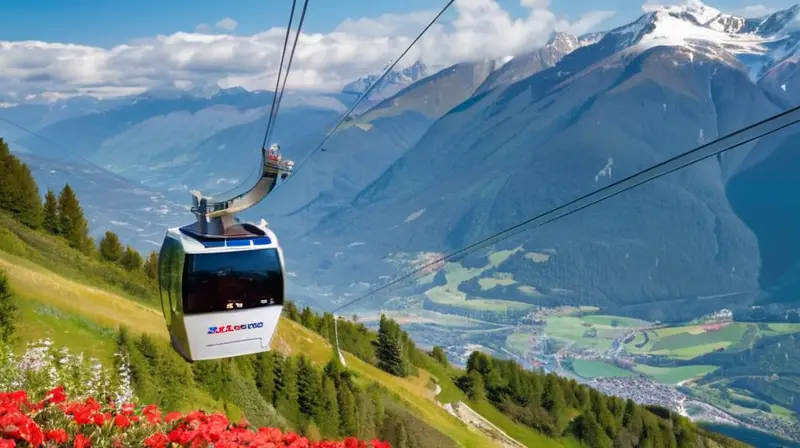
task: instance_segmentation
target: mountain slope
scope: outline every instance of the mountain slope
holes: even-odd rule
[[[750,37],[730,38],[730,51],[722,51],[716,42],[696,40],[704,33],[720,34],[698,22],[719,16],[711,10],[689,8],[683,17],[672,10],[647,14],[633,24],[607,33],[597,43],[574,50],[553,67],[497,91],[475,95],[438,120],[416,145],[359,195],[350,209],[331,216],[307,235],[307,251],[314,250],[315,258],[307,260],[303,270],[317,283],[337,285],[338,295],[352,292],[336,278],[358,266],[358,280],[371,283],[379,276],[395,274],[396,264],[387,261],[388,254],[454,250],[564,202],[780,111],[779,107],[752,80],[737,54],[759,48],[748,46]],[[729,305],[723,298],[694,301],[694,297],[736,293],[742,297],[735,305],[746,306],[758,295],[760,264],[757,238],[733,211],[726,197],[726,184],[756,147],[752,143],[715,160],[709,160],[628,193],[593,209],[500,245],[496,249],[524,246],[527,252],[548,248],[556,254],[543,263],[531,262],[522,251],[481,278],[511,273],[514,284],[487,289],[463,284],[460,292],[468,296],[504,298],[539,304],[599,304],[613,310],[656,320],[685,319]],[[689,29],[687,42],[678,34],[661,46],[659,38],[677,21]],[[771,152],[787,134],[759,142],[759,153]],[[345,246],[355,241],[367,243],[351,250]],[[531,297],[521,286],[533,287],[538,293]],[[678,253],[671,249],[676,242],[686,249]],[[672,306],[677,302],[694,304],[684,308]],[[664,307],[652,307],[651,302],[664,302]]]
[[[105,285],[97,287],[85,285],[54,273],[22,258],[6,253],[4,245],[12,242],[4,238],[0,240],[0,267],[7,271],[15,292],[22,297],[29,297],[41,303],[100,327],[113,336],[115,327],[124,324],[136,332],[146,332],[161,341],[168,342],[168,335],[157,304],[153,303],[149,306],[137,304],[124,297],[107,290]],[[380,384],[399,396],[414,413],[424,417],[426,421],[465,447],[494,446],[491,442],[480,434],[467,430],[466,426],[437,405],[432,393],[425,388],[429,377],[428,372],[421,372],[421,377],[404,379],[394,377],[347,354],[348,365],[360,378]],[[304,354],[320,365],[327,363],[332,353],[330,345],[319,336],[288,320],[282,319],[272,343],[274,349],[287,354]],[[44,335],[55,338],[56,342],[76,350],[86,347],[81,339],[60,333],[55,328],[47,330]],[[55,246],[63,244],[54,238],[50,238]],[[18,240],[15,244],[25,244]],[[81,266],[73,266],[76,271]]]
[[[51,189],[57,194],[68,182],[81,199],[84,212],[89,221],[93,236],[97,241],[107,229],[119,234],[123,241],[145,254],[159,248],[166,228],[191,218],[187,205],[173,202],[162,193],[143,187],[105,170],[81,161],[60,161],[24,153],[18,155],[29,167],[40,188],[40,192],[43,196],[47,189]]]

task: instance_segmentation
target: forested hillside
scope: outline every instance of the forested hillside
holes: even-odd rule
[[[0,267],[31,269],[13,271],[23,283],[30,274],[55,281],[55,273],[93,286],[93,291],[116,290],[141,303],[137,306],[103,292],[91,306],[128,306],[122,314],[135,314],[127,327],[119,319],[115,328],[98,324],[75,302],[63,304],[67,291],[60,285],[50,303],[43,300],[47,285],[43,282],[17,286],[0,274],[0,319],[3,350],[23,351],[33,332],[52,334],[57,343],[46,342],[27,350],[24,356],[39,356],[38,365],[59,365],[64,352],[58,343],[79,345],[113,373],[113,384],[129,384],[138,400],[167,410],[218,409],[237,420],[244,416],[254,425],[296,430],[314,440],[354,435],[362,439],[383,438],[398,447],[486,446],[494,442],[450,416],[442,409],[454,403],[467,403],[484,419],[529,446],[651,447],[740,446],[734,441],[700,429],[686,419],[666,409],[645,407],[601,394],[586,386],[549,374],[526,371],[516,363],[473,352],[465,371],[452,367],[439,346],[429,354],[420,350],[398,323],[382,315],[377,333],[358,322],[316,313],[287,301],[272,351],[258,355],[187,364],[170,348],[158,312],[154,274],[158,256],[153,252],[145,262],[132,248],[124,248],[118,237],[109,231],[98,245],[88,237],[88,227],[78,199],[67,184],[58,196],[48,191],[42,199],[28,169],[1,144],[0,197],[7,198],[0,209]],[[334,349],[337,324],[341,349],[354,355],[344,367]],[[21,368],[3,358],[3,373]],[[437,393],[442,407],[430,406],[429,399]],[[77,364],[85,363],[82,355],[68,359]],[[416,381],[429,381],[425,388],[416,389]],[[22,363],[23,372],[32,371],[31,364]],[[52,380],[43,379],[40,388]]]

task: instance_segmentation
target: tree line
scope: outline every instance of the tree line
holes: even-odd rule
[[[710,438],[720,446],[741,446],[736,441],[701,429],[682,416],[665,408],[639,405],[633,401],[605,395],[594,389],[554,374],[527,370],[513,360],[502,360],[478,351],[473,352],[468,359],[465,371],[450,366],[443,349],[435,345],[429,354],[417,349],[410,337],[394,320],[381,314],[377,332],[371,331],[354,317],[351,321],[341,318],[337,321],[340,347],[347,351],[393,375],[406,377],[433,360],[446,367],[456,385],[473,401],[487,401],[513,420],[554,438],[575,437],[593,448],[616,447],[649,447],[680,448],[705,446]],[[321,317],[306,306],[300,312],[294,303],[287,301],[284,306],[284,315],[334,342],[333,315],[325,312]]]
[[[157,277],[158,254],[154,251],[149,254],[146,260],[130,245],[124,246],[116,233],[107,230],[98,245],[90,235],[89,225],[76,193],[67,182],[57,195],[53,190],[48,189],[42,201],[39,188],[28,166],[11,153],[7,143],[0,137],[0,211],[4,211],[29,228],[62,238],[73,248],[89,256],[117,265],[130,272],[142,271],[154,282]]]
[[[156,403],[164,409],[177,409],[184,405],[188,388],[195,387],[205,391],[218,400],[232,417],[239,411],[244,413],[253,425],[295,430],[312,439],[337,438],[350,435],[365,439],[378,438],[389,441],[396,448],[454,447],[452,440],[404,408],[390,392],[376,384],[358,379],[333,356],[325,366],[318,366],[303,354],[286,356],[276,351],[227,359],[186,363],[168,346],[145,334],[135,336],[122,327],[117,334],[118,351],[128,360],[133,386],[142,402]]]

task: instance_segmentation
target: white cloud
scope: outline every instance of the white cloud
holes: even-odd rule
[[[223,87],[241,86],[250,89],[271,89],[274,85],[285,29],[274,28],[248,36],[210,34],[210,25],[200,23],[194,33],[181,32],[137,40],[110,49],[71,44],[24,41],[14,42],[0,41],[0,91],[17,91],[20,95],[49,93],[51,97],[89,94],[101,97],[137,93],[155,87],[219,85]],[[445,65],[463,61],[516,55],[543,45],[553,29],[581,33],[610,17],[614,13],[592,10],[573,22],[556,17],[549,9],[549,0],[519,0],[528,10],[527,17],[513,18],[493,0],[459,0],[454,5],[456,16],[451,22],[435,24],[399,65],[408,65],[418,60],[435,65]],[[309,32],[301,34],[288,83],[289,88],[334,89],[359,76],[380,70],[397,57],[437,12],[433,11],[419,11],[406,14],[389,14],[373,18],[347,19],[331,32],[326,34]],[[236,27],[235,20],[225,18],[215,25],[229,31]]]
[[[228,31],[232,31],[238,26],[238,22],[233,19],[229,17],[227,17],[218,21],[215,25],[218,29],[222,29]]]
[[[732,11],[732,14],[739,16],[750,18],[757,18],[765,16],[773,13],[779,10],[778,8],[768,7],[761,4],[752,5],[746,6],[737,10]]]

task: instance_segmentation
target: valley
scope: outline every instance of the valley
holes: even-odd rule
[[[459,373],[427,363],[418,375],[396,379],[353,352],[344,355],[364,384],[379,384],[401,399],[391,402],[431,423],[437,433],[462,446],[539,446],[580,446],[571,429],[525,426],[540,410],[505,408],[497,397],[469,397],[469,381],[491,388],[488,372],[464,380],[470,359],[478,352],[591,386],[602,392],[669,409],[695,421],[767,432],[800,443],[800,253],[799,158],[800,130],[795,124],[654,180],[574,214],[432,265],[436,260],[558,206],[797,105],[800,6],[794,6],[747,18],[692,0],[637,10],[635,20],[586,33],[557,30],[513,55],[468,57],[437,64],[414,57],[391,72],[316,153],[314,149],[345,111],[380,75],[364,72],[333,89],[289,89],[273,136],[285,156],[304,167],[242,219],[266,220],[279,237],[285,256],[287,298],[322,315],[362,296],[336,316],[377,332],[382,315],[390,317],[426,352],[439,346]],[[166,229],[192,221],[189,192],[196,189],[217,198],[243,191],[256,166],[273,91],[217,83],[207,86],[169,87],[103,100],[81,95],[0,103],[0,135],[29,169],[42,195],[70,184],[81,200],[92,242],[88,257],[109,230],[143,255],[159,249]],[[153,280],[82,258],[0,212],[0,267],[8,274],[21,301],[22,340],[48,339],[113,363],[115,330],[121,324],[166,342]],[[287,356],[305,352],[321,369],[333,349],[329,339],[301,321],[283,318],[272,349]],[[220,398],[197,388],[185,407],[220,407]],[[369,292],[425,264],[427,269],[373,295]]]

